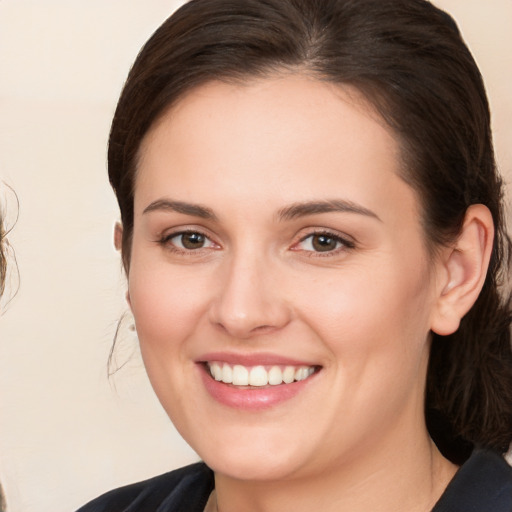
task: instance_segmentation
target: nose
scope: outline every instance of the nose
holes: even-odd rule
[[[218,277],[218,291],[211,304],[209,317],[211,322],[234,338],[241,339],[248,339],[256,335],[270,333],[280,329],[287,325],[291,318],[291,308],[285,297],[282,278],[269,262],[262,258],[242,256],[232,261],[223,268]]]

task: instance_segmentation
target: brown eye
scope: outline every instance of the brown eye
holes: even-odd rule
[[[322,253],[337,252],[341,249],[350,249],[354,248],[354,243],[334,234],[327,232],[321,232],[317,233],[313,233],[303,238],[295,247],[295,249],[311,253]]]
[[[189,231],[191,232],[183,232],[174,234],[168,237],[164,241],[164,243],[169,243],[177,248],[182,249],[187,251],[191,251],[206,248],[214,247],[215,245],[208,237],[203,234],[199,232]]]
[[[205,243],[205,236],[199,233],[185,233],[181,235],[181,242],[183,247],[187,249],[195,249],[202,248]]]
[[[311,238],[311,244],[314,250],[318,252],[325,252],[334,250],[338,247],[339,239],[333,237],[325,234],[321,234],[317,235],[313,235]]]

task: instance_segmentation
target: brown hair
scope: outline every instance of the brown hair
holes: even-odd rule
[[[16,294],[19,286],[19,271],[17,265],[15,252],[8,239],[9,234],[17,222],[19,213],[19,202],[18,197],[13,189],[7,184],[0,182],[0,186],[5,188],[5,195],[9,195],[13,201],[15,210],[15,217],[9,221],[9,227],[6,227],[7,201],[4,202],[4,197],[3,190],[0,190],[0,300],[0,315]],[[4,294],[7,283],[9,277],[9,291],[7,299]],[[14,284],[10,281],[13,277]]]
[[[7,269],[5,249],[4,244],[5,232],[3,224],[3,219],[0,213],[0,297],[3,293],[5,288],[6,273]]]
[[[491,138],[489,109],[481,75],[452,18],[426,0],[207,0],[193,0],[184,5],[159,28],[142,49],[129,74],[114,117],[110,137],[108,157],[109,178],[119,201],[123,226],[123,261],[128,271],[133,224],[133,191],[140,143],[149,129],[186,91],[212,80],[241,81],[283,70],[301,71],[331,83],[352,85],[359,89],[394,131],[402,149],[402,176],[417,192],[422,205],[425,234],[431,248],[453,241],[459,232],[467,209],[471,204],[482,203],[491,210],[496,231],[489,271],[480,297],[455,334],[444,337],[433,334],[430,363],[427,378],[426,414],[429,431],[443,452],[456,463],[465,460],[474,444],[505,451],[512,439],[512,355],[510,335],[511,299],[500,296],[499,287],[509,268],[510,241],[505,232],[501,181],[497,173]]]

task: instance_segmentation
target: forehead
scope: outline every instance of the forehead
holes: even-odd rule
[[[222,123],[226,134],[236,117],[237,130],[243,125],[243,132],[253,137],[259,135],[254,131],[255,123],[266,124],[270,127],[275,123],[287,122],[294,125],[293,133],[314,136],[318,125],[314,124],[305,125],[303,121],[312,121],[321,117],[321,125],[326,126],[324,136],[334,123],[339,125],[342,120],[338,115],[341,109],[340,101],[369,121],[367,127],[371,124],[379,125],[381,133],[386,135],[392,146],[396,144],[390,128],[363,94],[354,86],[323,81],[305,73],[284,72],[260,78],[255,77],[242,81],[231,81],[214,80],[192,88],[181,96],[154,121],[141,143],[141,154],[143,155],[149,140],[153,138],[155,132],[164,124],[169,131],[170,124],[180,123],[179,131],[198,122],[207,129],[209,121]],[[227,106],[231,107],[222,111],[222,116],[218,116],[216,111]],[[197,131],[197,125],[192,128]]]
[[[202,194],[208,199],[223,191],[226,201],[231,196],[245,196],[248,202],[265,204],[276,194],[284,201],[305,201],[313,196],[346,195],[356,202],[375,201],[376,197],[370,198],[371,193],[379,190],[383,193],[399,181],[399,190],[394,190],[399,196],[405,186],[410,194],[410,188],[399,178],[400,148],[391,130],[355,88],[338,86],[301,75],[285,75],[237,84],[211,82],[192,90],[163,115],[147,134],[142,143],[135,190],[136,204],[143,195],[146,202],[167,187],[170,195],[179,190],[193,200]]]

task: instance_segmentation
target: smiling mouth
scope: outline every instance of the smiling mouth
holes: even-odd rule
[[[267,366],[259,365],[250,367],[241,365],[231,365],[227,363],[213,361],[206,363],[206,367],[209,373],[216,381],[235,386],[246,387],[253,387],[276,386],[305,380],[318,371],[320,367],[314,366]]]

